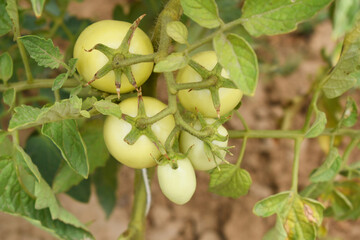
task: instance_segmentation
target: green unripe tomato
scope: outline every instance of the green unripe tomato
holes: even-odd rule
[[[182,105],[188,110],[194,112],[198,111],[206,117],[217,118],[217,113],[212,103],[211,92],[207,89],[203,89],[199,90],[194,90],[190,91],[186,90],[179,90],[178,97]],[[220,110],[220,115],[224,115],[234,109],[240,101],[243,95],[239,89],[227,88],[219,88]],[[215,51],[205,51],[194,55],[192,59],[204,67],[208,70],[212,70],[217,63],[217,57]],[[187,66],[180,70],[177,76],[176,81],[179,83],[184,83],[199,82],[203,80],[201,76],[190,66]],[[222,72],[222,76],[226,78],[229,76],[223,68]]]
[[[111,48],[115,49],[119,47],[122,41],[131,25],[130,23],[121,21],[111,20],[102,20],[89,26],[82,31],[77,40],[74,47],[74,58],[78,59],[76,67],[81,76],[88,82],[93,78],[95,73],[110,60],[102,53],[100,51],[94,50],[90,52],[86,51],[92,49],[96,44],[101,43]],[[145,55],[154,53],[150,38],[139,28],[137,28],[134,34],[130,44],[129,52],[134,54]],[[131,67],[137,86],[142,85],[149,77],[152,72],[153,64],[152,62],[145,62],[132,65]],[[108,74],[92,83],[91,86],[105,92],[116,93],[115,80],[115,74],[111,70]],[[121,76],[121,85],[120,92],[125,93],[134,90],[134,88],[129,82],[124,74]]]
[[[120,162],[127,166],[138,169],[143,168],[147,168],[155,166],[157,162],[152,158],[156,159],[160,157],[161,153],[152,141],[145,135],[140,136],[134,144],[130,145],[123,140],[132,128],[132,125],[124,120],[110,115],[105,121],[104,126],[104,137],[105,143],[111,155]],[[168,116],[153,124],[151,128],[154,133],[161,143],[164,144],[168,136],[174,127],[175,123],[173,116]],[[167,107],[165,104],[154,98],[148,97],[143,97],[146,115],[150,117],[156,114]],[[137,116],[138,110],[138,99],[134,96],[133,98],[129,98],[123,101],[119,105],[122,113],[133,117]]]
[[[157,168],[158,181],[161,189],[163,193],[168,199],[177,204],[181,205],[186,203],[190,200],[194,193],[196,188],[196,179],[195,172],[193,168],[189,159],[185,158],[177,161],[178,168],[174,170],[170,164],[163,165],[159,165]]]
[[[222,160],[217,157],[209,159],[205,152],[204,147],[204,142],[201,140],[185,131],[182,131],[180,137],[180,150],[184,153],[186,153],[190,147],[190,149],[187,156],[190,160],[195,170],[200,170],[205,171],[210,170],[216,167],[217,165],[222,163]],[[221,125],[217,129],[218,133],[223,136],[228,136],[228,132],[227,132],[226,128]],[[211,142],[218,146],[222,147],[226,147],[228,143],[228,140],[224,141],[219,141],[215,140]],[[195,129],[200,130],[201,126],[198,121],[194,126]],[[206,119],[207,123],[212,124],[215,120],[213,119]],[[224,159],[227,151],[221,150],[221,154]]]

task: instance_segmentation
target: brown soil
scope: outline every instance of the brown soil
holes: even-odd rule
[[[293,142],[289,140],[259,139],[261,140],[249,140],[242,167],[250,172],[253,182],[249,194],[239,199],[230,199],[214,195],[206,191],[210,176],[201,172],[197,173],[198,185],[195,194],[190,202],[183,206],[174,205],[163,196],[155,179],[152,184],[153,203],[148,218],[146,240],[234,240],[261,239],[264,233],[272,227],[275,221],[274,217],[264,219],[256,216],[251,211],[256,202],[272,194],[289,189],[291,181],[291,174],[293,151]],[[300,58],[301,62],[296,71],[287,76],[277,75],[271,79],[261,76],[255,96],[251,98],[245,97],[240,111],[248,123],[250,128],[257,129],[277,129],[286,107],[294,97],[306,93],[323,62],[320,55],[320,50],[324,47],[329,51],[333,50],[334,44],[330,39],[331,25],[328,21],[316,26],[314,33],[309,37],[303,37],[293,34],[272,37],[266,40],[271,48],[276,52],[280,65],[284,65],[289,59]],[[119,173],[119,186],[117,206],[111,217],[107,220],[97,201],[96,196],[92,195],[89,205],[77,202],[65,195],[60,196],[61,203],[81,220],[86,223],[91,222],[89,228],[98,240],[114,240],[127,228],[131,208],[133,172],[130,168],[123,167]],[[53,239],[51,236],[22,219],[0,213],[0,235],[2,240],[28,240]],[[306,140],[301,147],[300,188],[306,187],[308,176],[312,169],[320,165],[325,156],[316,140]],[[95,5],[93,1],[88,0],[81,3],[73,3],[70,14],[97,19],[105,19],[110,18],[113,4],[124,1],[107,0]],[[359,221],[349,222],[337,222],[325,220],[325,224],[329,230],[329,235],[340,239],[353,240],[359,239],[360,229],[356,227]],[[241,140],[231,140],[231,144],[237,146],[232,151],[235,156],[227,158],[231,162],[236,161],[241,144]],[[226,126],[233,129],[241,129],[241,123],[234,117]],[[273,59],[269,52],[259,47],[258,54],[263,59]],[[297,116],[293,128],[302,126],[303,116]],[[164,92],[160,86],[158,95],[163,96]]]

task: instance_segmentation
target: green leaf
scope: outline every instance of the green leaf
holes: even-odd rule
[[[11,31],[12,27],[12,23],[10,18],[6,10],[6,1],[2,0],[1,2],[0,0],[0,13],[3,13],[1,14],[0,15],[0,36],[2,36],[6,34],[10,31]],[[0,65],[1,67],[1,63]]]
[[[360,77],[360,17],[359,17],[355,26],[352,31],[345,35],[342,52],[340,58],[338,62],[334,68],[327,77],[323,86],[323,91],[326,97],[330,98],[334,98],[339,96],[354,86]]]
[[[75,96],[74,97],[57,102],[50,107],[46,106],[41,109],[25,105],[22,105],[14,109],[15,112],[10,121],[8,130],[12,131],[16,129],[20,129],[27,128],[47,123],[69,119],[78,118],[80,115],[82,100]]]
[[[262,239],[263,240],[287,240],[287,234],[282,223],[281,219],[277,216],[276,225],[266,233]]]
[[[40,17],[42,14],[43,9],[45,1],[46,0],[31,0],[32,5],[34,13],[35,13],[36,17]]]
[[[276,213],[279,209],[279,207],[283,207],[282,205],[284,204],[289,197],[290,192],[283,192],[275,195],[273,195],[262,200],[256,203],[253,209],[253,213],[261,217],[267,217],[272,215]]]
[[[169,36],[174,40],[179,43],[184,44],[188,43],[187,42],[188,35],[188,31],[186,27],[182,22],[178,21],[171,21],[173,22],[169,22],[166,27],[166,31],[168,35]]]
[[[110,101],[105,100],[101,100],[94,103],[94,107],[95,107],[97,111],[104,115],[111,115],[118,118],[121,118],[122,114],[121,110],[118,104],[113,103]]]
[[[219,18],[218,9],[216,4],[214,0],[181,0],[181,5],[184,11],[184,14],[191,18],[194,21],[200,25],[206,28],[215,28],[221,25],[221,19]]]
[[[249,189],[252,182],[249,173],[245,170],[235,166],[231,164],[223,164],[216,168],[210,173],[209,191],[217,194],[222,196],[236,198],[247,194]]]
[[[280,226],[276,227],[280,236],[286,233],[286,239],[293,240],[315,240],[317,235],[317,230],[321,225],[323,218],[323,213],[324,207],[318,202],[312,199],[304,198],[293,192],[283,192],[260,201],[254,207],[254,213],[259,216],[266,217],[276,213],[277,215],[277,221],[281,222],[276,224],[282,225],[283,231]]]
[[[75,120],[70,119],[57,122],[49,123],[43,125],[42,129],[42,133],[46,136],[50,138],[59,149],[64,159],[73,170],[84,178],[87,178],[89,173],[89,168],[88,157],[86,147],[80,134],[78,130],[77,125]]]
[[[113,159],[109,159],[105,167],[100,168],[96,170],[92,179],[95,185],[97,195],[99,202],[106,214],[107,218],[109,217],[116,205],[116,200],[117,178],[117,169],[118,163]]]
[[[335,178],[335,177],[338,173],[340,170],[342,162],[342,158],[339,156],[338,151],[336,148],[331,148],[327,157],[323,164],[311,174],[310,179],[310,181],[314,183],[317,182],[323,182],[330,181]]]
[[[67,72],[66,73],[62,73],[58,75],[55,79],[53,84],[52,89],[54,91],[61,88],[68,78],[74,74],[76,69],[76,65],[77,59],[72,58],[72,59],[69,60],[69,68]]]
[[[319,136],[324,130],[326,126],[327,121],[325,113],[318,110],[316,110],[316,116],[315,120],[313,124],[308,130],[305,135],[306,138],[313,138]]]
[[[80,183],[76,185],[69,189],[66,193],[73,198],[78,201],[84,203],[88,203],[90,198],[91,192],[91,183],[90,179],[83,179]]]
[[[36,135],[29,138],[26,143],[25,150],[26,152],[32,160],[32,161],[37,167],[42,176],[50,186],[52,184],[53,180],[58,169],[60,163],[63,159],[61,153],[51,140],[44,136],[40,135]]]
[[[302,197],[313,198],[311,199],[316,199],[321,195],[325,193],[331,192],[333,187],[332,182],[315,182],[317,183],[313,183],[308,186],[303,190],[300,193]]]
[[[156,64],[154,68],[154,72],[170,72],[175,71],[182,68],[186,66],[188,62],[188,57],[180,53],[173,53],[169,55],[163,60],[162,60]]]
[[[332,35],[334,39],[338,38],[345,34],[345,33],[353,28],[356,22],[356,18],[360,9],[360,2],[357,0],[349,0],[345,1],[337,0],[339,1],[335,1],[335,6],[333,20],[333,28]]]
[[[356,123],[358,119],[358,113],[357,106],[355,100],[350,97],[348,97],[343,115],[341,120],[340,127],[344,126],[345,127],[353,127]]]
[[[256,55],[254,51],[250,45],[241,37],[234,34],[229,34],[227,37],[223,34],[217,34],[213,40],[213,44],[219,61],[222,66],[230,72],[230,78],[241,91],[246,95],[253,96],[256,89],[258,79],[258,64]]]
[[[92,174],[95,170],[97,168],[101,166],[105,166],[106,162],[109,157],[109,153],[105,144],[103,137],[103,121],[100,119],[95,119],[97,120],[86,121],[86,123],[81,126],[80,132],[85,143],[88,155],[89,163],[89,174]],[[54,180],[53,185],[53,189],[55,193],[66,192],[73,186],[79,183],[83,178],[75,172],[65,163],[59,170]]]
[[[58,219],[53,220],[49,209],[43,209],[41,210],[35,209],[35,200],[30,197],[22,188],[18,181],[13,160],[2,160],[0,163],[0,211],[16,216],[19,216],[24,218],[33,224],[49,232],[56,237],[67,240],[80,239],[84,240],[87,239],[94,239],[94,237],[86,230],[80,227],[75,226]],[[67,215],[65,210],[63,216],[63,217]]]
[[[243,19],[243,25],[250,34],[254,36],[267,35],[273,35],[290,32],[296,29],[297,24],[312,17],[319,11],[329,4],[333,0],[256,0],[246,0],[242,9],[243,13],[241,19]]]
[[[30,172],[38,182],[42,179],[41,175],[38,169],[33,163],[31,159],[26,153],[19,145],[15,145],[15,149],[13,157],[15,161],[15,162],[24,163],[25,163],[25,165],[29,170]]]
[[[20,38],[21,41],[32,58],[37,62],[39,66],[54,68],[58,68],[60,64],[63,64],[63,56],[60,52],[59,48],[54,46],[52,40],[50,39],[47,40],[43,38],[33,35],[28,35]]]
[[[58,75],[55,79],[53,83],[52,90],[53,91],[60,89],[65,82],[68,78],[68,75],[66,73],[62,73]]]
[[[6,10],[10,19],[12,23],[12,27],[13,35],[14,35],[13,39],[15,42],[20,35],[19,18],[17,3],[17,1],[15,0],[6,0],[7,3]]]
[[[11,154],[12,155],[14,147],[13,144],[7,136],[8,132],[7,132],[0,130],[0,157],[10,158]]]
[[[11,107],[13,107],[14,104],[16,99],[16,92],[14,88],[13,88],[6,90],[3,94],[3,99],[4,103]]]
[[[5,84],[6,84],[13,74],[13,62],[11,57],[9,53],[7,52],[6,52],[0,55],[0,79],[2,79],[4,83]]]

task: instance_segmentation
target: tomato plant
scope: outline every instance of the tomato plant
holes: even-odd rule
[[[250,198],[270,194],[246,211],[261,217],[276,215],[275,227],[264,233],[266,239],[313,240],[333,237],[327,220],[356,220],[360,218],[360,164],[357,158],[360,139],[358,107],[360,79],[360,2],[356,0],[285,0],[279,1],[257,0],[203,0],[127,1],[115,7],[112,16],[106,15],[107,20],[83,19],[71,11],[77,3],[87,8],[92,1],[30,0],[26,1],[0,0],[0,120],[0,211],[15,216],[21,217],[40,227],[59,239],[95,239],[97,229],[83,223],[60,201],[65,194],[80,202],[87,203],[93,191],[108,218],[116,208],[127,208],[127,204],[117,204],[119,197],[118,184],[133,184],[134,196],[124,188],[122,200],[131,199],[133,203],[127,230],[118,237],[123,240],[147,239],[146,226],[166,228],[168,221],[158,224],[152,205],[169,200],[175,203],[181,211],[189,206],[197,210],[204,202],[193,196],[196,189],[202,190],[203,184],[197,184],[195,170],[204,170],[197,175],[209,180],[208,193],[202,192],[201,197],[206,198],[206,215],[219,219],[211,210],[224,204],[212,195],[232,198],[228,219],[238,219],[235,206],[247,207],[248,198],[237,199],[249,193],[253,177],[257,182],[254,188],[267,189],[259,195],[257,190],[250,192]],[[316,54],[313,38],[322,24],[327,24],[327,49]],[[321,146],[311,157],[318,156],[318,161],[308,161],[308,146],[315,150],[319,141]],[[286,139],[289,144],[282,149],[283,159],[272,154]],[[210,230],[219,230],[222,238],[227,238],[223,222]],[[288,41],[305,45],[284,52]],[[273,172],[275,163],[290,171]],[[148,213],[156,224],[145,224]],[[188,237],[203,239],[204,235],[196,234]],[[312,74],[298,73],[309,68]],[[170,211],[170,202],[161,207]],[[163,194],[157,194],[156,183]],[[121,164],[129,167],[118,171]],[[312,60],[306,67],[300,64]],[[273,49],[274,42],[281,46]],[[157,171],[157,181],[152,182]],[[189,217],[189,222],[199,219]],[[276,189],[284,189],[269,195]]]
[[[175,203],[180,205],[184,204],[190,200],[194,193],[196,188],[196,178],[194,169],[188,157],[183,159],[177,160],[177,164],[176,168],[172,168],[171,164],[159,165],[157,168],[157,172],[159,184],[162,191],[165,196],[170,200]]]
[[[120,162],[127,166],[134,168],[148,168],[156,165],[156,159],[160,157],[161,154],[156,145],[145,135],[141,135],[133,144],[129,144],[125,139],[132,129],[132,125],[124,120],[110,115],[105,121],[104,126],[104,137],[106,145],[111,155]],[[164,144],[168,136],[176,124],[172,116],[168,116],[150,126],[153,133],[159,140],[160,144]],[[166,108],[166,105],[154,98],[148,97],[142,97],[145,112],[148,117],[153,116],[162,110]],[[128,116],[134,117],[138,116],[138,99],[134,97],[122,101],[119,105],[120,111]]]

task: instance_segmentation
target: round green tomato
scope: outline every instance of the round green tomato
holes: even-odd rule
[[[163,165],[159,165],[157,168],[158,181],[161,189],[164,195],[170,200],[175,203],[180,205],[184,204],[190,200],[194,193],[196,188],[196,179],[195,172],[193,168],[189,159],[185,158],[177,161],[178,168],[174,170],[170,164]]]
[[[182,105],[188,110],[194,112],[198,111],[206,117],[211,117],[216,118],[217,114],[216,110],[213,105],[210,90],[206,89],[196,90],[189,91],[188,89],[179,91],[178,97]],[[220,110],[220,115],[224,115],[234,109],[240,101],[242,97],[242,93],[239,89],[227,88],[219,88]],[[217,63],[217,57],[215,51],[205,51],[194,55],[192,59],[204,67],[209,70],[213,69]],[[179,71],[176,80],[178,83],[182,83],[199,82],[203,80],[201,76],[191,67],[188,65]],[[223,68],[222,72],[222,76],[226,78],[229,76]]]
[[[88,82],[93,78],[95,73],[109,61],[109,60],[104,54],[97,50],[94,50],[90,52],[86,51],[92,49],[96,44],[101,43],[111,48],[115,49],[119,47],[122,41],[131,25],[130,23],[121,21],[111,20],[102,20],[91,25],[81,32],[74,46],[74,58],[78,59],[76,67],[81,76]],[[131,41],[129,52],[134,54],[145,55],[153,53],[153,48],[149,37],[139,28],[137,28]],[[142,85],[149,77],[152,71],[153,66],[153,62],[145,62],[132,65],[131,67],[137,86]],[[103,77],[94,81],[91,85],[99,90],[112,93],[116,93],[115,80],[115,75],[113,71],[111,71]],[[134,90],[134,88],[129,82],[126,76],[123,74],[121,78],[121,85],[120,92],[125,93]]]
[[[105,121],[104,126],[104,139],[109,152],[116,159],[123,164],[133,168],[148,168],[156,165],[156,161],[152,158],[158,159],[161,154],[155,144],[145,135],[140,136],[134,144],[130,145],[123,140],[132,128],[132,125],[124,120],[110,115]],[[151,128],[154,133],[161,143],[165,143],[166,139],[174,127],[175,123],[173,116],[168,116],[153,124]],[[154,98],[148,97],[143,97],[146,115],[150,117],[156,114],[167,107],[165,104]],[[137,116],[138,108],[138,99],[134,96],[133,98],[129,98],[123,101],[119,105],[122,113],[133,117]]]
[[[206,171],[214,168],[223,161],[217,157],[209,159],[206,153],[204,148],[205,146],[203,141],[185,131],[182,131],[180,137],[180,150],[185,153],[190,149],[188,153],[188,158],[190,159],[194,169],[199,170]],[[225,136],[229,136],[227,131],[222,125],[218,127],[217,131],[220,135]],[[224,141],[219,141],[215,140],[211,142],[218,146],[222,147],[226,147],[228,143],[228,140]],[[195,129],[200,130],[201,126],[198,121],[194,126]],[[221,154],[224,159],[227,151],[221,150]],[[205,119],[210,124],[216,120],[212,119]]]

